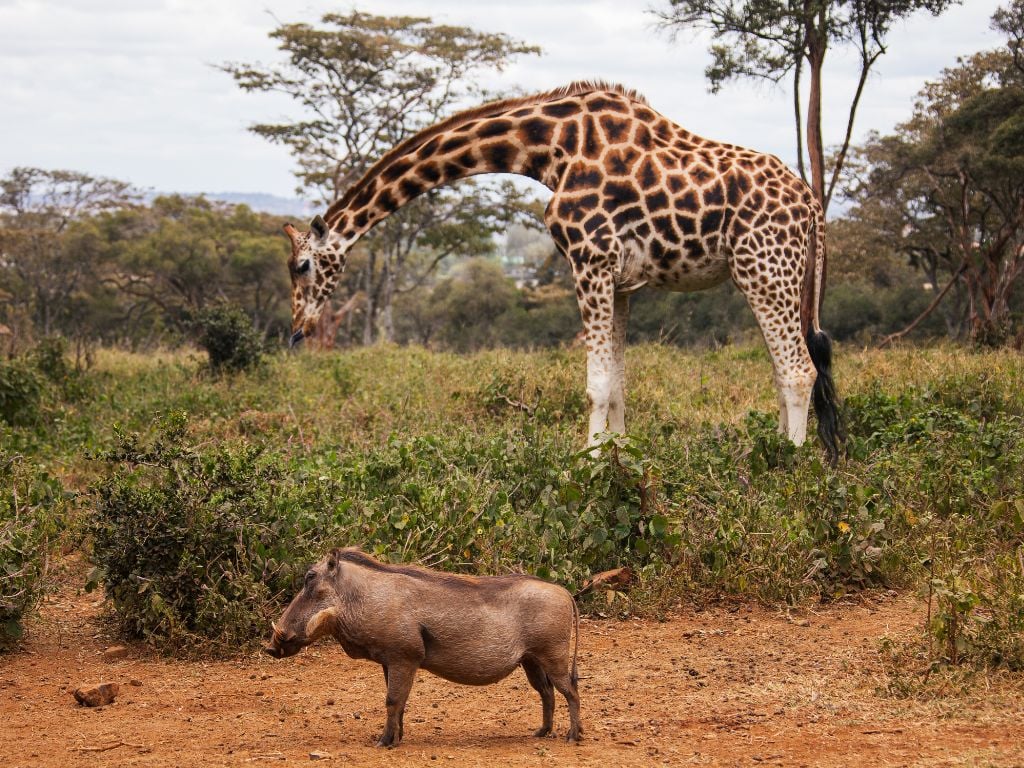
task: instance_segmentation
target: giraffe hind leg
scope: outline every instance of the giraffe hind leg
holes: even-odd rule
[[[764,258],[753,257],[738,250],[732,265],[734,281],[743,292],[757,320],[772,359],[780,409],[780,431],[784,429],[790,440],[798,446],[806,441],[808,410],[816,376],[816,369],[811,357],[802,331],[800,317],[800,290],[803,269],[795,269],[786,277],[761,281],[757,266],[766,264]],[[776,246],[778,263],[798,263],[799,255],[782,246]]]

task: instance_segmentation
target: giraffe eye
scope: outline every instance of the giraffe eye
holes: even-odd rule
[[[309,271],[310,267],[310,260],[306,259],[299,263],[296,269],[296,274],[300,275],[305,274]]]

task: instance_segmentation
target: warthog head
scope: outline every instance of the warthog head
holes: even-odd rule
[[[293,656],[320,637],[331,633],[339,604],[338,583],[340,572],[336,555],[332,554],[309,569],[305,576],[303,588],[293,599],[277,623],[273,624],[273,636],[264,649],[266,653],[276,658]]]

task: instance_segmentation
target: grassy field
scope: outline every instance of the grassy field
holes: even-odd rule
[[[167,648],[213,648],[252,641],[310,561],[330,546],[357,544],[383,557],[478,573],[526,570],[577,588],[594,571],[629,564],[638,575],[632,591],[590,597],[589,610],[661,615],[678,607],[734,596],[773,605],[832,599],[870,587],[922,588],[931,597],[928,633],[934,658],[1018,667],[1024,664],[1024,578],[1020,544],[1024,533],[1024,379],[1020,354],[948,347],[837,351],[836,380],[846,404],[851,455],[834,470],[824,466],[816,443],[797,450],[778,437],[770,364],[761,345],[692,353],[651,345],[628,350],[627,437],[608,441],[596,460],[580,452],[585,424],[583,351],[493,352],[462,356],[386,346],[327,354],[276,355],[254,372],[219,378],[208,375],[197,352],[138,355],[101,349],[86,374],[63,370],[44,378],[36,414],[16,427],[0,424],[7,475],[7,519],[39,522],[15,549],[81,548],[94,560],[89,586],[104,586],[122,630]],[[25,583],[34,578],[23,553],[17,569]]]

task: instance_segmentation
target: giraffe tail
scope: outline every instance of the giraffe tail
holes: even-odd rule
[[[829,464],[835,465],[845,445],[846,433],[831,368],[832,362],[832,342],[828,334],[821,329],[819,314],[823,293],[826,264],[824,232],[824,213],[817,201],[812,198],[811,202],[814,218],[810,234],[810,245],[807,256],[808,261],[802,298],[801,317],[809,354],[816,371],[816,378],[812,392],[812,402],[818,422],[818,435],[825,449]]]

